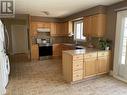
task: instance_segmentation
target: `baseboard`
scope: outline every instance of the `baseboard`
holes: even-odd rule
[[[126,83],[127,83],[127,80],[124,79],[118,76],[114,75],[112,76],[117,79]]]
[[[113,71],[112,69],[109,73],[110,76],[113,76]]]

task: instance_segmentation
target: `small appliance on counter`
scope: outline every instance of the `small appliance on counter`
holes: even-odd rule
[[[42,60],[52,58],[52,53],[53,55],[52,51],[53,53],[52,39],[53,38],[47,37],[43,38],[45,37],[41,38],[37,38],[37,43],[39,46],[39,54],[40,60]]]

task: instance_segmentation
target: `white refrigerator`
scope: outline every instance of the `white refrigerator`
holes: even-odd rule
[[[6,40],[5,42],[6,37],[9,43],[8,36],[5,37],[6,34],[7,36],[7,32],[4,26],[4,25],[0,19],[0,95],[4,95],[6,92],[6,87],[8,83],[9,79],[10,68],[9,59],[6,53],[6,49],[7,45],[6,47]]]

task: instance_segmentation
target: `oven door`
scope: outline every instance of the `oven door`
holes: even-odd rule
[[[52,46],[39,46],[39,57],[42,58],[47,57],[51,57],[53,53],[52,52]]]

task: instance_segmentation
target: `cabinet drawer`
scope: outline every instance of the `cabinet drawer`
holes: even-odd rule
[[[80,70],[73,72],[73,81],[75,81],[83,79],[83,70]]]
[[[74,57],[73,55],[73,60],[83,60],[83,55],[75,55]]]
[[[74,63],[73,61],[73,65],[72,68],[73,66],[73,71],[79,70],[83,69],[83,61],[75,61]]]
[[[99,52],[98,53],[98,57],[105,56],[109,55],[109,52],[105,51],[101,51]]]
[[[96,58],[97,56],[97,52],[93,53],[89,53],[84,55],[84,58]]]

